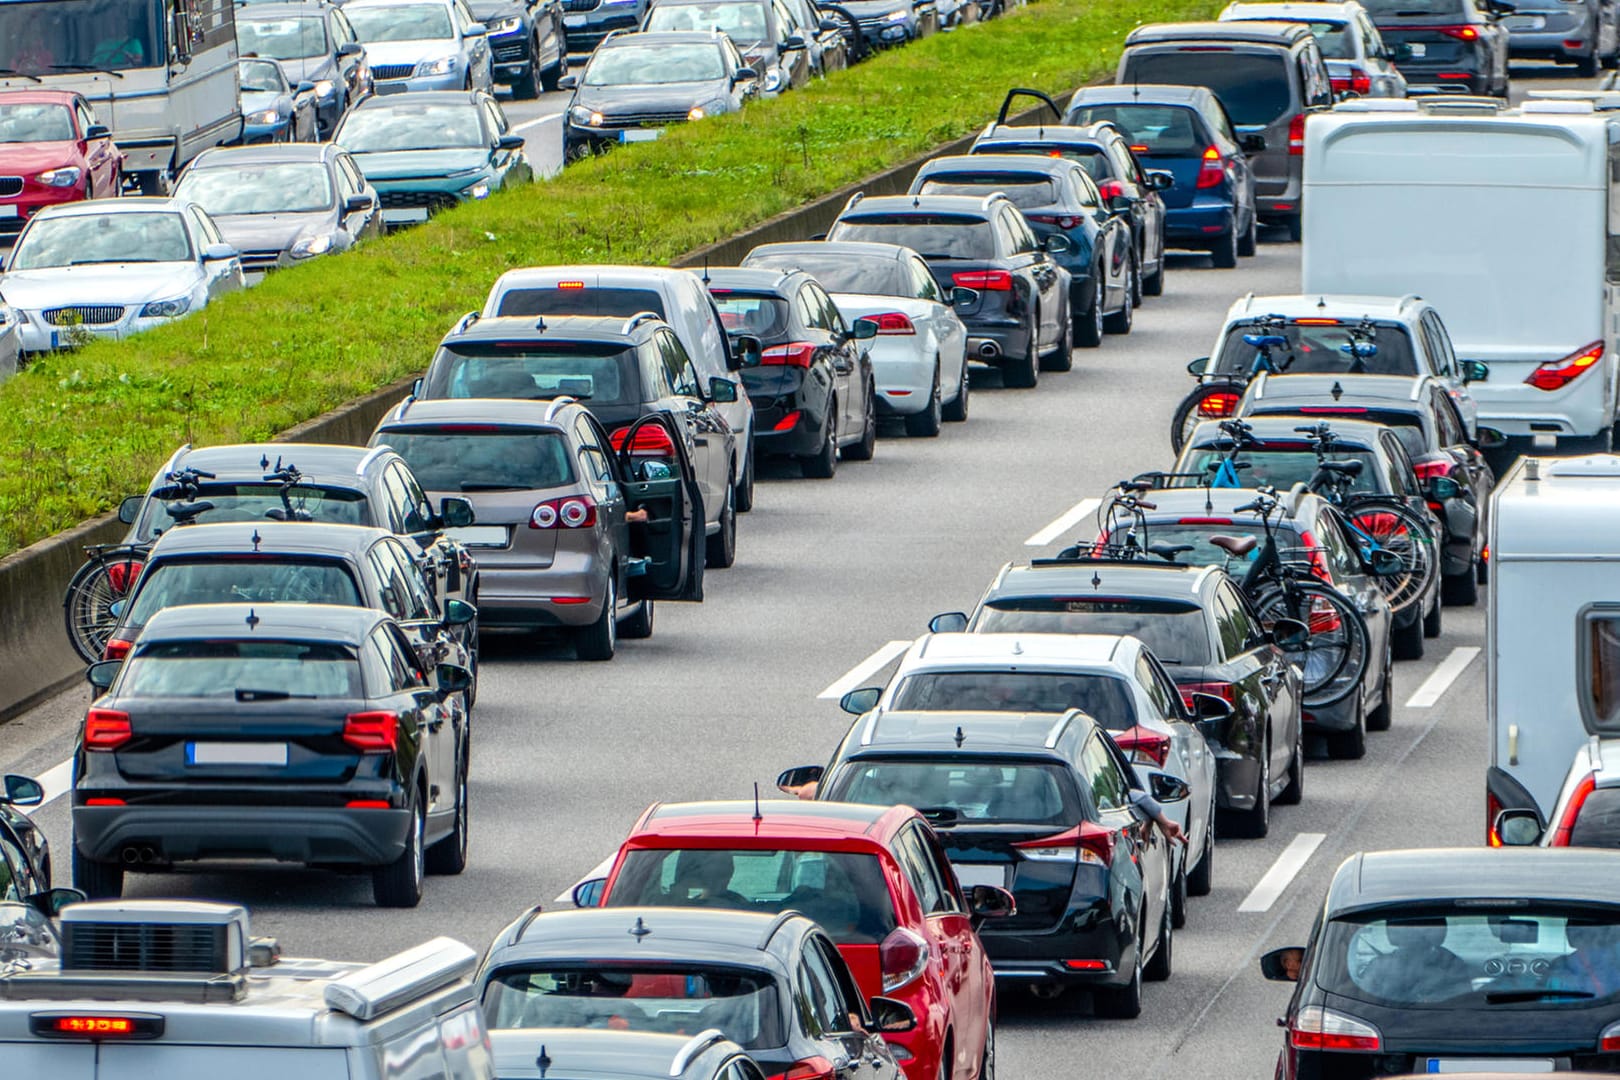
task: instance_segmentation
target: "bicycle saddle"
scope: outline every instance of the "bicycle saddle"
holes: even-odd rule
[[[1209,542],[1235,558],[1244,558],[1258,546],[1258,539],[1252,536],[1240,538],[1221,534],[1209,536]]]
[[[1342,344],[1338,347],[1340,352],[1359,358],[1372,358],[1378,354],[1378,346],[1372,342],[1356,342]]]
[[[1357,477],[1363,470],[1363,462],[1358,460],[1348,461],[1325,461],[1320,463],[1320,468],[1325,471],[1342,475],[1348,477]]]
[[[1287,347],[1289,343],[1285,336],[1245,334],[1242,339],[1245,344],[1257,349],[1262,348],[1276,348]]]
[[[1168,562],[1175,563],[1179,555],[1194,550],[1194,545],[1188,544],[1173,544],[1156,543],[1148,546],[1149,553],[1156,555]]]
[[[206,500],[201,500],[189,503],[171,502],[165,504],[166,513],[178,524],[189,524],[197,517],[215,508],[215,504]]]

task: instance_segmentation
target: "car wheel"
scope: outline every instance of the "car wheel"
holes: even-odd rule
[[[1133,255],[1130,271],[1130,281],[1131,287],[1130,294],[1133,308],[1140,308],[1143,303],[1145,293],[1140,270],[1140,259]]]
[[[654,629],[654,601],[650,599],[643,599],[631,615],[619,622],[618,634],[621,639],[646,639],[652,636]]]
[[[1104,318],[1103,326],[1107,333],[1117,335],[1126,335],[1130,333],[1133,325],[1134,295],[1135,291],[1134,284],[1127,286],[1125,292],[1124,303],[1119,311]],[[1128,280],[1134,282],[1135,273],[1134,261],[1128,271]]]
[[[824,435],[817,453],[800,458],[803,477],[817,479],[830,479],[835,475],[838,459],[835,418],[838,406],[836,401],[830,401]]]
[[[1473,566],[1459,574],[1442,577],[1442,598],[1445,604],[1452,606],[1474,606],[1478,599],[1478,576]]]
[[[576,657],[582,661],[607,661],[613,659],[616,650],[617,632],[617,594],[616,571],[610,571],[606,585],[602,611],[597,620],[590,625],[576,629],[573,635]]]
[[[1303,793],[1305,758],[1303,740],[1303,723],[1296,723],[1296,734],[1287,772],[1287,784],[1274,801],[1280,805],[1297,805],[1303,800]]]
[[[554,92],[558,90],[559,81],[565,72],[567,64],[566,55],[566,50],[560,48],[558,59],[554,65],[542,71],[541,76],[541,86],[545,92]]]
[[[1422,622],[1424,638],[1437,638],[1442,634],[1443,611],[1442,597],[1436,596],[1433,607],[1424,617]]]
[[[866,389],[866,403],[863,415],[863,424],[861,438],[843,450],[842,455],[846,460],[869,461],[874,457],[877,435],[877,425],[875,399],[875,387],[869,384]]]
[[[439,875],[456,875],[461,873],[466,867],[469,829],[468,788],[468,761],[464,752],[460,758],[456,783],[455,825],[451,833],[427,849],[425,860],[425,869],[427,873]]]
[[[538,97],[542,91],[543,78],[537,62],[531,62],[525,75],[517,82],[511,85],[513,100],[532,100]],[[531,46],[531,56],[538,58],[538,51]]]
[[[1010,357],[1004,359],[1002,366],[1003,386],[1010,388],[1032,388],[1037,385],[1039,376],[1039,356],[1038,321],[1032,321],[1027,332],[1027,345],[1024,355],[1016,360]]]
[[[1094,348],[1101,344],[1104,332],[1102,309],[1103,284],[1105,277],[1100,264],[1094,271],[1096,284],[1090,305],[1074,318],[1074,333],[1077,344],[1081,347]]]
[[[1386,656],[1381,683],[1381,697],[1379,706],[1367,713],[1366,725],[1367,731],[1388,731],[1392,724],[1393,705],[1392,664]]]
[[[1302,215],[1297,214],[1288,220],[1287,226],[1290,241],[1297,243],[1302,241]],[[1504,89],[1503,97],[1507,97]]]
[[[1051,353],[1042,359],[1041,366],[1042,371],[1062,372],[1071,371],[1073,364],[1074,340],[1074,332],[1072,316],[1063,318],[1060,324],[1062,328],[1061,340]]]
[[[1238,260],[1238,240],[1235,220],[1231,227],[1225,235],[1215,241],[1211,250],[1211,258],[1213,267],[1223,269],[1235,268]]]
[[[987,1017],[984,1045],[979,1073],[978,1080],[995,1080],[996,1071],[994,1019]]]
[[[1243,257],[1251,257],[1256,254],[1258,245],[1258,222],[1257,215],[1251,213],[1248,227],[1238,244],[1238,256]]]
[[[1394,658],[1400,660],[1414,660],[1421,659],[1425,653],[1424,636],[1424,624],[1426,619],[1420,617],[1403,626],[1394,627],[1392,634],[1392,646]]]
[[[373,870],[373,890],[375,903],[380,907],[393,908],[415,908],[422,898],[425,872],[423,844],[425,828],[425,812],[418,804],[414,809],[413,824],[408,834],[405,848],[396,860]]]
[[[1171,887],[1171,921],[1174,928],[1181,929],[1186,925],[1189,899],[1188,873],[1184,851],[1182,861]]]
[[[85,893],[89,899],[117,899],[122,896],[124,875],[122,864],[95,861],[83,856],[74,843],[71,853],[71,871],[73,887]]]
[[[1174,931],[1171,904],[1167,901],[1162,915],[1158,946],[1151,961],[1143,969],[1143,978],[1149,981],[1161,982],[1169,979],[1172,973],[1173,957],[1173,941]]]
[[[1223,830],[1237,836],[1252,838],[1263,838],[1269,833],[1270,741],[1268,736],[1260,749],[1259,773],[1256,789],[1254,806],[1247,811],[1230,810],[1225,812],[1226,826]]]
[[[707,539],[706,556],[706,567],[718,569],[731,567],[735,560],[736,524],[736,514],[734,498],[734,486],[728,479],[726,490],[726,504],[722,511],[720,523],[720,531],[714,536]]]
[[[965,360],[962,369],[959,389],[955,398],[942,407],[942,418],[948,422],[963,422],[968,419],[970,399],[970,380]]]
[[[1593,78],[1598,75],[1600,66],[1598,57],[1595,52],[1591,55],[1580,57],[1576,63],[1576,69],[1579,76],[1583,78]]]
[[[1213,862],[1216,848],[1215,837],[1215,816],[1212,812],[1209,817],[1203,849],[1199,859],[1189,870],[1187,876],[1188,893],[1193,896],[1206,896],[1211,892],[1213,881]]]
[[[1359,760],[1364,756],[1365,750],[1366,721],[1363,701],[1359,693],[1356,697],[1354,725],[1349,731],[1330,733],[1326,739],[1328,757],[1337,760]]]
[[[1142,285],[1143,293],[1148,296],[1160,296],[1163,292],[1165,271],[1164,260],[1161,252],[1159,264],[1156,270],[1151,273],[1142,276]]]
[[[736,485],[733,496],[736,508],[739,513],[749,512],[753,509],[755,492],[755,463],[756,455],[751,428],[747,436],[748,446],[742,480]]]
[[[1101,988],[1094,991],[1093,996],[1094,1012],[1100,1017],[1110,1019],[1135,1019],[1141,1014],[1143,969],[1141,944],[1139,943],[1130,979],[1126,986],[1115,988]]]

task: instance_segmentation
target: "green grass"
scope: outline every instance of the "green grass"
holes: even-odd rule
[[[1110,76],[1127,31],[1139,23],[1211,16],[1219,0],[1044,0],[981,26],[931,38],[742,113],[670,130],[661,140],[570,167],[558,178],[445,213],[429,223],[349,254],[288,270],[174,325],[124,342],[98,342],[78,352],[43,357],[0,388],[0,556],[76,524],[140,489],[178,444],[260,440],[424,367],[453,318],[480,305],[494,278],[507,267],[582,262],[664,263],[984,125],[1011,84],[1057,91]]]

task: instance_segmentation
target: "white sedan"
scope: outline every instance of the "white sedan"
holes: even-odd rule
[[[955,302],[970,303],[978,297],[945,295],[919,255],[908,247],[881,243],[851,242],[772,243],[754,248],[742,262],[746,268],[799,269],[813,276],[831,295],[847,323],[863,317],[879,323],[878,336],[869,342],[880,415],[903,417],[908,435],[928,437],[939,434],[941,420],[959,421],[967,419],[969,395],[966,355],[967,331],[955,311]]]
[[[95,337],[124,337],[164,324],[202,308],[219,295],[244,287],[241,259],[201,208],[187,201],[168,198],[127,198],[62,204],[40,211],[22,231],[0,274],[0,293],[17,314],[25,354],[72,346]]]

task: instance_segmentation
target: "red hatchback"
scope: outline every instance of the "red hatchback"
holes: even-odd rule
[[[865,995],[895,998],[911,1006],[919,1022],[913,1031],[885,1036],[910,1080],[989,1080],[994,1074],[995,985],[992,969],[974,927],[979,917],[1011,913],[1012,898],[1000,890],[974,889],[978,912],[971,909],[927,820],[910,808],[821,802],[775,801],[656,804],[643,813],[615,860],[601,892],[604,906],[709,906],[766,912],[794,909],[819,922],[835,941]],[[795,1080],[835,1080],[832,1072],[801,1068],[787,1074]],[[585,899],[598,890],[583,882],[575,895]]]
[[[31,89],[0,92],[0,235],[15,235],[38,210],[56,204],[117,195],[121,187],[123,155],[115,146],[109,128],[99,123],[86,99],[76,92]]]

